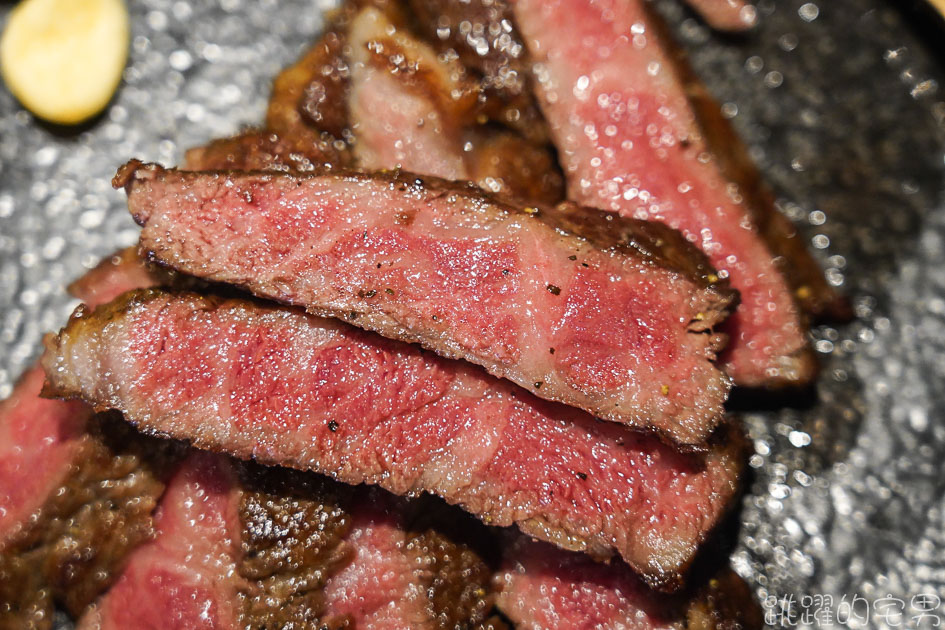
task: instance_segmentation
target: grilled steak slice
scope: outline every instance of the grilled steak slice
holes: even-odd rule
[[[369,170],[395,168],[455,180],[470,180],[486,190],[545,203],[554,203],[563,199],[563,180],[546,143],[531,141],[518,133],[500,125],[475,122],[484,99],[496,97],[480,92],[482,86],[468,78],[466,69],[452,57],[438,56],[432,47],[419,41],[403,28],[397,29],[384,13],[374,8],[365,8],[352,20],[348,36],[351,52],[351,87],[347,105],[356,139],[354,149],[360,169]]]
[[[56,340],[51,340],[43,360],[51,385],[60,395],[81,396],[100,408],[116,408],[140,428],[190,440],[198,447],[327,474],[345,483],[375,483],[397,494],[435,493],[493,525],[513,525],[539,538],[604,557],[616,550],[653,584],[673,584],[734,496],[741,465],[741,448],[736,439],[716,445],[702,457],[684,455],[656,440],[595,419],[575,409],[545,402],[468,364],[446,361],[409,346],[294,310],[154,290],[129,294],[92,314],[80,309]]]
[[[349,564],[330,578],[324,589],[326,620],[330,623],[346,622],[353,628],[466,628],[483,621],[492,607],[490,582],[492,570],[475,549],[467,544],[465,532],[457,534],[456,529],[468,527],[469,523],[455,519],[456,514],[426,497],[412,504],[380,492],[369,492],[351,511],[351,530],[345,541],[353,556]],[[416,511],[430,508],[435,515],[425,523],[417,523]],[[452,537],[448,532],[451,520],[454,526]]]
[[[39,511],[47,497],[65,481],[74,451],[92,411],[80,403],[39,399],[44,379],[43,369],[37,366],[28,371],[16,385],[10,398],[0,402],[0,491],[0,549],[5,548],[29,523],[31,517]]]
[[[235,474],[226,459],[210,454],[195,453],[189,457],[171,481],[155,515],[156,536],[132,553],[122,574],[108,592],[83,617],[77,626],[82,630],[114,628],[124,630],[165,627],[192,628],[237,628],[240,614],[238,591],[241,582],[236,571],[238,546],[240,538],[239,503]]]
[[[711,362],[719,339],[707,332],[724,317],[733,297],[694,248],[672,230],[595,211],[528,208],[524,210],[498,202],[473,188],[398,174],[373,176],[358,174],[318,175],[187,173],[130,163],[116,178],[116,185],[127,185],[130,209],[143,228],[140,245],[154,260],[199,277],[240,286],[260,296],[305,306],[315,313],[340,317],[389,337],[419,343],[445,356],[470,360],[543,396],[584,408],[603,418],[656,432],[679,444],[697,448],[720,420],[729,382]],[[580,229],[587,239],[571,234]]]
[[[512,538],[506,548],[503,566],[496,576],[497,606],[520,630],[549,630],[561,628],[611,630],[630,628],[642,630],[737,630],[763,627],[760,611],[747,586],[731,569],[724,569],[701,589],[673,595],[654,593],[623,564],[616,562],[606,565],[593,562],[585,556],[561,550],[517,536]]]
[[[533,145],[545,145],[549,139],[547,126],[541,114],[531,88],[525,47],[513,24],[511,11],[506,0],[408,0],[413,16],[411,24],[415,32],[446,57],[457,57],[471,75],[479,78],[480,94],[478,112],[491,120],[512,130]]]
[[[324,478],[298,472],[239,464],[218,456],[196,452],[189,457],[171,483],[156,517],[157,537],[134,552],[119,581],[80,622],[79,628],[197,627],[306,629],[311,628],[438,628],[471,627],[484,619],[492,604],[489,581],[493,572],[464,537],[450,538],[450,526],[466,528],[469,524],[435,505],[433,521],[418,524],[414,512],[422,507],[377,491],[346,489]]]
[[[348,36],[352,53],[350,109],[356,141],[354,151],[360,167],[368,170],[396,166],[453,180],[465,179],[466,173],[462,154],[452,150],[460,141],[460,128],[476,104],[475,86],[464,78],[463,68],[457,62],[438,59],[434,50],[396,29],[382,12],[373,8],[365,8],[353,19]]]
[[[756,23],[757,17],[754,7],[742,0],[685,0],[689,5],[700,14],[711,27],[723,31],[741,31],[749,28]]]
[[[651,23],[660,42],[664,44],[675,65],[675,71],[683,85],[706,144],[726,179],[736,184],[746,207],[750,212],[760,235],[768,246],[780,271],[784,274],[793,292],[794,299],[808,318],[819,320],[846,321],[853,316],[847,299],[828,283],[820,266],[809,251],[801,234],[789,219],[776,208],[774,195],[749,155],[748,149],[735,131],[730,121],[722,115],[721,107],[695,73],[683,48],[672,39],[666,24],[655,12],[650,11]]]
[[[570,197],[579,202],[634,217],[657,219],[679,229],[706,251],[714,265],[729,277],[741,295],[741,305],[727,325],[732,338],[726,358],[726,368],[737,383],[748,386],[805,382],[813,376],[814,364],[797,307],[786,284],[747,209],[733,197],[716,161],[699,159],[709,152],[670,56],[655,35],[655,27],[642,2],[595,3],[584,0],[519,0],[514,6],[516,21],[542,70],[539,94],[567,173]]]
[[[174,452],[128,431],[125,424],[103,417],[92,418],[93,411],[81,403],[46,400],[39,397],[45,375],[38,365],[23,376],[9,399],[0,403],[0,515],[0,627],[50,627],[54,601],[76,615],[104,589],[121,566],[127,552],[150,533],[150,512],[163,488],[165,465]],[[101,304],[130,289],[170,280],[170,275],[148,269],[129,249],[107,259],[70,286],[70,292],[90,305]]]

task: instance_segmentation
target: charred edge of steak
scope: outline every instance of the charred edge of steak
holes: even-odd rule
[[[294,135],[281,135],[271,131],[259,130],[249,130],[233,137],[215,140],[206,145],[188,150],[185,155],[185,169],[190,170],[267,170],[287,172],[311,172],[321,167],[330,169],[333,164],[343,164],[345,157],[334,145],[322,144],[318,145],[305,141]]]
[[[808,249],[804,239],[792,222],[776,208],[774,196],[748,152],[747,148],[729,120],[722,116],[720,106],[694,71],[683,48],[677,44],[666,23],[653,7],[645,6],[659,40],[674,63],[674,71],[682,85],[695,114],[698,126],[724,177],[737,185],[759,234],[775,258],[776,265],[786,278],[801,311],[814,320],[847,321],[853,318],[848,298],[828,284],[820,266]]]
[[[251,586],[244,593],[243,622],[249,627],[294,629],[347,627],[347,619],[325,618],[322,591],[328,579],[349,563],[355,550],[344,541],[351,527],[350,512],[359,501],[373,502],[372,497],[381,490],[346,487],[316,474],[244,463],[240,467],[243,489],[240,512],[243,528],[242,555],[238,570]],[[484,621],[494,605],[490,583],[494,565],[482,559],[490,550],[490,537],[484,526],[436,498],[426,495],[412,501],[398,500],[391,505],[408,531],[404,552],[421,571],[429,618],[442,628],[470,627]]]
[[[260,628],[305,629],[321,624],[324,613],[323,588],[328,579],[350,560],[352,550],[342,543],[351,525],[340,485],[318,476],[286,469],[266,468],[256,464],[243,464],[239,470],[244,488],[240,505],[240,517],[243,527],[242,552],[237,571],[251,586],[243,595],[243,621],[247,627]]]
[[[464,135],[464,144],[469,143],[473,149],[467,154],[466,164],[471,180],[485,190],[506,195],[517,199],[549,205],[554,205],[565,199],[565,182],[553,151],[546,145],[540,145],[529,141],[520,135],[495,125],[487,124],[468,129]]]
[[[494,597],[490,584],[491,578],[498,563],[497,545],[493,535],[482,523],[439,498],[429,495],[422,495],[406,504],[404,519],[405,527],[411,532],[406,551],[416,564],[425,568],[428,576],[426,587],[430,617],[443,629],[464,627],[484,621],[493,607]]]
[[[579,237],[605,250],[615,250],[650,264],[661,266],[686,276],[700,286],[712,290],[721,306],[720,312],[733,307],[737,294],[729,285],[727,279],[720,278],[703,253],[676,231],[659,223],[625,218],[604,211],[568,204],[557,207],[520,207],[512,200],[491,194],[468,182],[453,182],[430,176],[422,176],[399,170],[368,173],[339,169],[338,170],[289,175],[280,173],[253,171],[206,171],[219,176],[236,178],[258,176],[269,178],[286,177],[303,178],[329,175],[354,182],[381,181],[391,187],[419,198],[442,197],[455,202],[467,201],[464,207],[477,213],[488,206],[509,214],[524,215],[544,222],[552,227]],[[124,188],[129,195],[134,189],[150,180],[173,176],[184,180],[197,176],[196,172],[186,172],[132,159],[120,168],[112,181],[114,188]],[[135,216],[135,221],[143,227],[147,221],[147,217]]]
[[[34,524],[3,552],[0,561],[0,602],[19,602],[19,606],[29,606],[32,615],[39,613],[50,617],[52,601],[60,603],[70,614],[77,616],[105,590],[121,569],[129,552],[153,535],[152,513],[176,462],[182,457],[185,448],[179,443],[159,440],[138,433],[115,413],[96,415],[89,424],[64,485],[50,497]],[[0,607],[0,620],[11,611]]]

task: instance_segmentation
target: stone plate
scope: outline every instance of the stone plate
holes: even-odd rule
[[[945,50],[943,22],[928,6],[906,0],[758,0],[759,27],[743,37],[720,36],[709,31],[675,0],[657,0],[681,42],[692,51],[693,62],[749,144],[754,157],[778,192],[781,209],[799,225],[832,281],[850,294],[858,319],[842,327],[820,326],[812,334],[823,368],[815,391],[778,400],[735,399],[754,445],[749,490],[731,536],[732,565],[753,585],[774,627],[933,628],[945,618],[945,308]],[[0,396],[7,396],[17,375],[38,355],[41,335],[62,325],[74,305],[61,288],[111,251],[135,242],[137,230],[108,179],[129,156],[175,165],[186,148],[261,121],[272,77],[314,39],[332,2],[289,0],[139,0],[132,3],[133,44],[124,82],[108,111],[78,131],[38,123],[0,87]],[[11,6],[1,5],[0,20]]]

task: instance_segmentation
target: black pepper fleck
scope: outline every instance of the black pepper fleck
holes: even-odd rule
[[[577,260],[577,256],[575,255],[571,255],[567,258],[572,261],[576,261]]]
[[[549,348],[549,353],[553,355],[555,352],[555,348],[551,347],[553,348]]]
[[[540,388],[542,386],[543,382],[535,382],[534,385],[536,389]]]
[[[548,291],[554,295],[560,295],[561,291],[561,289],[557,286],[552,284],[548,284],[547,287],[546,287]]]
[[[582,472],[576,472],[576,476],[582,480],[587,480],[588,476],[586,473]]]
[[[394,290],[390,288],[386,288],[385,291],[386,293],[391,295],[395,295],[395,291]]]
[[[334,432],[336,432],[338,428],[338,423],[332,420],[328,422],[328,427],[329,431]]]
[[[362,290],[358,292],[358,296],[362,298],[370,298],[375,296],[377,292],[374,289],[366,291]]]

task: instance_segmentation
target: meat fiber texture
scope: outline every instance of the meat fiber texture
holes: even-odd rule
[[[758,629],[762,627],[762,614],[747,584],[727,568],[685,593],[669,595],[651,592],[623,563],[599,564],[582,555],[560,550],[520,536],[509,536],[504,549],[504,563],[494,579],[498,593],[496,605],[520,630],[555,630],[561,628],[577,630],[703,630]]]
[[[388,337],[419,343],[447,357],[467,359],[544,397],[583,408],[602,418],[652,431],[683,447],[701,448],[721,418],[730,383],[712,362],[720,340],[710,332],[731,306],[733,296],[697,251],[671,230],[590,210],[515,207],[496,201],[475,188],[406,175],[187,173],[131,162],[115,179],[128,190],[130,210],[143,227],[139,246],[157,261],[198,277],[239,286],[259,296],[306,307],[312,313],[340,318]]]
[[[117,408],[139,428],[189,440],[198,447],[327,474],[348,484],[375,483],[397,494],[434,493],[497,526],[516,525],[527,533],[559,545],[605,557],[616,551],[653,584],[675,586],[699,545],[727,509],[736,491],[743,453],[737,440],[713,446],[706,454],[686,456],[656,440],[595,419],[573,408],[544,402],[469,365],[440,359],[413,347],[291,309],[153,290],[131,293],[93,313],[80,309],[56,339],[50,339],[43,361],[53,390],[64,396],[80,396],[99,408]]]
[[[706,146],[672,59],[662,45],[644,2],[615,2],[608,0],[517,0],[514,4],[515,19],[533,57],[539,96],[567,176],[569,199],[628,216],[662,221],[681,231],[704,250],[712,262],[741,294],[740,307],[725,326],[732,338],[724,358],[727,370],[738,384],[751,386],[808,382],[815,370],[800,314],[787,283],[753,222],[749,210],[737,199]]]

